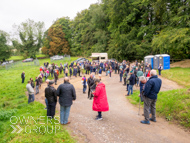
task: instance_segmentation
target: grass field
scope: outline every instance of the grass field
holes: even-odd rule
[[[56,124],[46,123],[43,127],[43,125],[39,123],[43,123],[45,121],[40,121],[39,117],[41,116],[45,116],[46,118],[46,110],[44,110],[45,106],[38,102],[30,103],[32,104],[27,104],[26,87],[27,79],[28,81],[31,76],[34,80],[39,73],[39,66],[27,66],[20,69],[13,69],[9,70],[1,69],[0,72],[0,76],[1,80],[0,85],[0,99],[1,97],[0,104],[0,141],[1,143],[8,142],[68,142],[70,143],[75,142],[70,136],[67,131],[62,128],[62,125],[60,129],[55,132],[51,133],[47,133],[47,127],[51,127],[55,125]],[[16,117],[19,118],[27,117],[34,118],[34,120],[38,121],[37,125],[34,121],[28,124],[24,123],[23,124],[19,122],[14,125],[20,125],[20,127],[24,129],[22,132],[20,133],[11,133],[14,129],[9,125],[13,125],[10,121],[11,116],[15,116],[13,122],[16,122]],[[21,82],[21,74],[24,70],[26,74],[25,82],[23,85]],[[41,59],[43,60],[39,60],[41,66],[45,62],[50,62],[50,59]],[[32,130],[31,133],[25,133],[25,128],[29,132],[29,127],[34,128],[38,128],[38,130]],[[53,62],[59,65],[60,60]],[[71,58],[70,62],[77,59],[78,58]]]
[[[177,68],[171,68],[170,70],[166,70],[162,72],[162,76],[176,82],[180,85],[184,86],[185,87],[190,87],[190,68],[181,68],[175,67]]]
[[[25,58],[22,56],[12,56],[7,60],[23,60]],[[39,54],[35,56],[38,58],[41,57],[45,57],[47,56],[43,54]]]
[[[162,76],[174,81],[183,86],[184,86],[184,89],[180,89],[168,91],[161,92],[158,94],[157,107],[157,115],[165,118],[169,121],[174,121],[180,124],[185,127],[189,128],[190,130],[190,91],[189,87],[190,87],[189,83],[190,79],[190,68],[173,68],[169,70],[167,70],[162,72]],[[133,95],[128,97],[127,97],[132,104],[136,105],[139,103],[139,99],[138,94],[139,96],[139,91],[135,91]],[[143,103],[140,104],[143,105]]]

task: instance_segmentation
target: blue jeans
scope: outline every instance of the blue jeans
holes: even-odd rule
[[[85,93],[87,88],[87,86],[85,85],[83,85],[83,93]]]
[[[45,99],[46,107],[46,109],[48,105],[48,101],[46,97]]]
[[[71,106],[60,106],[60,123],[63,124],[67,124],[68,123],[69,113],[70,115],[70,110]]]
[[[28,101],[28,103],[34,102],[35,99],[34,94],[29,95],[31,94],[29,94]]]
[[[129,84],[127,84],[127,92],[129,88]]]
[[[39,93],[39,85],[36,85],[36,94]]]
[[[123,75],[120,75],[120,82],[122,82],[122,79]]]
[[[130,93],[131,90],[131,96],[133,93],[133,85],[129,85],[128,90],[128,96]]]

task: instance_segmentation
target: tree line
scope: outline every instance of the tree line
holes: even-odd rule
[[[43,23],[36,23],[31,21],[31,23],[36,24],[36,26],[29,27],[30,20],[21,24],[18,31],[20,40],[13,40],[13,46],[17,48],[24,55],[34,57],[37,50],[42,47],[42,52],[50,56],[58,54],[58,55],[69,54],[73,56],[83,56],[87,57],[91,55],[92,52],[107,52],[110,58],[115,58],[119,60],[126,59],[126,60],[143,59],[144,56],[152,54],[169,54],[172,59],[183,59],[190,58],[190,15],[189,17],[190,9],[189,0],[102,0],[101,3],[93,4],[87,9],[77,13],[76,17],[72,20],[68,17],[63,17],[55,21],[49,29],[43,33]]]
[[[52,25],[48,31],[48,34],[45,38],[46,43],[43,48],[46,54],[50,54],[47,49],[55,49],[56,43],[51,37],[51,30],[61,28],[63,33],[61,34],[65,36],[61,42],[67,41],[63,47],[69,49],[64,53],[69,53],[74,56],[90,56],[92,52],[108,52],[110,58],[115,58],[119,60],[124,59],[130,60],[139,59],[143,59],[144,56],[151,54],[169,54],[174,59],[181,59],[190,58],[190,18],[189,14],[190,10],[189,0],[102,0],[101,4],[92,4],[89,8],[84,10],[77,14],[73,21],[68,18],[61,18]],[[61,35],[57,35],[56,37],[61,39]],[[53,41],[54,45],[50,45]]]

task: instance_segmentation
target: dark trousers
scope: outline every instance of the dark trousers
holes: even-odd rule
[[[161,75],[161,70],[157,70],[159,71],[159,75]]]
[[[78,74],[80,78],[80,70],[78,73]]]
[[[90,87],[88,87],[88,98],[90,98]]]
[[[86,70],[86,74],[89,74],[89,70]]]
[[[28,103],[34,102],[35,99],[34,94],[29,95],[31,94],[29,94],[28,101]]]
[[[102,118],[102,112],[98,112],[98,118]]]
[[[22,83],[24,83],[25,78],[22,78]]]
[[[126,85],[126,78],[124,78],[124,85]]]
[[[117,69],[115,69],[115,74],[117,74]]]
[[[111,78],[111,72],[109,73],[110,75]]]
[[[48,103],[47,110],[47,116],[52,117],[50,118],[54,118],[55,113],[56,103]]]

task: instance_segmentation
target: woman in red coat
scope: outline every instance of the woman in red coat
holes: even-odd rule
[[[102,120],[102,112],[104,112],[109,111],[109,107],[107,99],[106,89],[105,88],[105,83],[104,85],[101,81],[100,83],[100,79],[95,79],[94,81],[96,85],[96,88],[94,94],[93,92],[94,97],[93,102],[93,111],[97,111],[98,112],[98,116],[97,116],[96,120]]]

